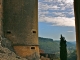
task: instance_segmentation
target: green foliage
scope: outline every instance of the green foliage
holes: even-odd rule
[[[76,51],[75,49],[68,57],[68,60],[77,60],[77,56]]]
[[[65,38],[61,35],[60,42],[60,59],[63,60],[67,60],[67,53],[66,42]]]
[[[60,57],[60,41],[58,40],[54,40],[50,38],[44,38],[40,37],[38,38],[39,40],[39,48],[45,52],[46,53],[55,53],[58,58]],[[68,55],[69,55],[76,49],[76,45],[71,42],[66,42],[67,46]]]
[[[40,47],[39,45],[40,49],[44,50],[45,53],[54,53],[59,51],[60,49],[59,48],[59,44],[53,41],[53,39],[43,38],[39,37],[39,43]]]

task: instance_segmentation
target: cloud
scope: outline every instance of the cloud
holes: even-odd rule
[[[39,8],[37,9],[44,10],[55,9],[61,8],[56,5],[52,5],[54,4],[48,5],[47,3],[43,3],[39,2],[38,5]]]
[[[39,7],[38,5],[39,9],[38,7],[39,11],[38,9],[39,13],[38,15],[39,17],[39,22],[42,22],[51,23],[52,26],[73,26],[74,27],[75,26],[74,15],[73,4],[73,0],[68,0],[70,1],[66,0],[40,0],[39,3]]]
[[[70,32],[74,32],[72,31],[66,31],[70,33]]]
[[[54,0],[44,0],[44,2],[52,2]]]
[[[52,23],[50,24],[53,26],[75,26],[75,23],[74,18],[70,18],[62,17],[54,17],[56,18],[52,17],[47,17],[43,16],[45,17],[41,17],[39,21],[40,22]]]
[[[66,3],[72,3],[73,5],[73,0],[66,0]]]
[[[56,0],[59,2],[70,3],[70,4],[73,3],[73,0]]]

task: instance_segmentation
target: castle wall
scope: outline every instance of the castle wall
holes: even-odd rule
[[[77,60],[80,60],[80,0],[74,0],[74,6],[75,18],[75,23],[76,27],[75,25],[76,31],[76,41],[77,53]]]
[[[3,28],[4,36],[13,42],[13,45],[38,45],[38,0],[3,0]]]
[[[1,24],[2,20],[2,0],[0,0],[0,39],[1,41],[2,29],[2,24],[1,26],[2,22]]]
[[[35,57],[39,57],[39,53],[38,38],[38,0],[3,0],[2,7],[3,5],[3,36],[9,40],[10,40],[17,55],[18,55],[22,57],[28,57],[26,56],[30,57],[34,57],[35,59],[34,55],[36,52],[37,56]]]
[[[25,57],[31,57],[31,55],[32,55],[36,56],[34,55],[38,56],[39,53],[36,52],[39,52],[39,47],[37,46],[14,46],[14,48],[18,55],[23,57],[27,56]],[[25,48],[25,49],[24,50],[24,48]]]

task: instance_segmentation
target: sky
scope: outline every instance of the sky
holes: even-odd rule
[[[38,25],[39,37],[50,38],[52,38],[54,40],[60,40],[60,35],[62,34],[65,38],[67,41],[75,41],[76,40],[75,31],[75,24],[74,11],[73,4],[73,0],[38,0]]]

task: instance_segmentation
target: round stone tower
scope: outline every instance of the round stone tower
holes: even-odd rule
[[[38,38],[38,0],[3,0],[3,6],[2,4],[3,8],[3,33],[4,37],[11,41],[14,49],[16,53],[17,54],[22,57],[27,57],[35,55],[39,56],[37,55],[39,55],[39,51]]]

